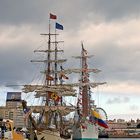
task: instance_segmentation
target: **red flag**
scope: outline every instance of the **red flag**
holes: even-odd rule
[[[52,99],[53,99],[53,100],[58,102],[60,99],[60,97],[55,93],[53,93],[49,92],[49,98]]]
[[[52,76],[48,75],[46,77],[47,80],[53,81],[54,79]]]
[[[87,129],[87,127],[88,126],[84,125],[81,124],[82,129]]]
[[[57,19],[57,16],[50,13],[50,19]]]

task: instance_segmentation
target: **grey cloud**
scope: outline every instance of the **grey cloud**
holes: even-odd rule
[[[139,106],[135,105],[131,105],[130,108],[130,110],[135,111],[139,109]]]
[[[32,67],[30,63],[30,59],[31,59],[30,55],[30,51],[31,50],[27,49],[29,46],[27,46],[27,48],[25,46],[20,45],[20,48],[18,45],[15,49],[11,49],[9,48],[8,50],[4,50],[0,52],[0,71],[1,69],[0,78],[0,85],[5,85],[21,83],[25,81],[28,81],[30,76],[32,75],[32,72],[29,71],[32,71]]]
[[[95,22],[100,18],[96,18],[99,16],[103,20],[109,21],[111,20],[118,19],[126,17],[131,16],[139,17],[140,10],[139,5],[140,7],[140,1],[138,0],[118,0],[114,1],[110,0],[105,1],[103,0],[87,0],[89,1],[83,0],[76,0],[78,1],[73,0],[69,1],[61,0],[62,1],[54,0],[47,0],[49,1],[43,0],[39,0],[41,1],[35,0],[29,0],[31,1],[26,0],[22,1],[16,0],[9,1],[7,0],[3,0],[5,1],[0,1],[0,22],[4,24],[17,24],[38,23],[45,22],[48,18],[48,14],[49,12],[53,12],[59,16],[61,16],[59,18],[62,22],[65,21],[65,25],[69,28],[69,27],[73,28],[78,26],[82,21],[89,21],[97,23]]]
[[[139,5],[140,7],[140,1],[138,0],[133,0],[135,1],[129,0],[114,0],[116,1],[108,0],[107,1],[101,0],[96,0],[92,5],[90,1],[90,6],[91,6],[93,10],[101,15],[104,15],[104,19],[109,20],[109,21],[112,20],[117,20],[121,18],[128,18],[128,17],[130,18],[131,16],[138,17],[140,16],[140,10]]]
[[[116,97],[112,99],[108,99],[107,104],[116,104],[123,103],[127,103],[131,100],[127,97],[122,98],[118,97]]]
[[[23,24],[39,22],[40,20],[44,20],[42,18],[46,16],[42,13],[45,13],[45,11],[43,11],[44,8],[41,8],[41,4],[40,2],[35,0],[33,2],[32,0],[30,1],[24,0],[26,1],[11,0],[13,1],[4,0],[6,1],[1,1],[0,4],[0,22],[4,24],[15,24],[13,25],[19,24]],[[46,4],[45,5],[43,1],[42,2],[42,6],[44,7]],[[42,15],[44,16],[41,16]]]
[[[15,26],[18,24],[30,24],[32,27],[32,24],[38,24],[38,26],[43,23],[48,21],[48,13],[51,12],[58,15],[58,20],[65,23],[64,27],[66,26],[67,30],[73,30],[72,35],[77,33],[75,32],[79,31],[74,29],[79,27],[82,21],[86,21],[96,23],[96,17],[101,17],[101,20],[111,21],[116,19],[119,20],[120,18],[129,17],[133,16],[138,17],[140,12],[140,7],[139,9],[140,1],[138,0],[118,0],[114,1],[110,0],[105,1],[103,0],[89,0],[88,2],[85,0],[79,0],[75,1],[75,0],[68,1],[62,0],[61,2],[57,0],[39,0],[41,1],[35,0],[29,0],[31,1],[26,0],[22,1],[16,0],[9,1],[5,0],[0,2],[0,24],[10,24],[8,25],[14,24]],[[95,67],[99,68],[106,77],[105,78],[108,83],[114,81],[122,81],[137,80],[139,83],[140,75],[139,58],[140,54],[136,53],[136,51],[140,51],[138,46],[133,46],[133,49],[127,48],[121,48],[112,40],[106,42],[103,41],[95,45],[95,47],[89,46],[89,49],[90,54],[95,54],[94,58],[90,60],[90,64]],[[21,44],[19,48],[27,48],[23,50],[17,49],[10,50],[0,52],[0,64],[1,62],[0,69],[4,72],[0,73],[1,83],[16,81],[28,81],[30,75],[31,77],[33,68],[30,63],[32,51],[29,45],[25,44]],[[74,55],[80,54],[79,50],[81,49],[80,43],[81,42],[69,45],[64,49],[66,54],[65,53],[64,57],[69,58]],[[77,65],[77,61],[72,59],[68,61],[68,66]],[[71,51],[71,48],[74,48],[74,51]],[[78,45],[80,47],[74,47]],[[85,46],[88,46],[86,43]],[[38,46],[34,46],[35,48]]]
[[[95,61],[91,60],[94,65],[102,70],[102,73],[100,73],[107,76],[105,78],[108,82],[113,81],[117,81],[119,78],[119,81],[131,81],[135,80],[135,81],[139,82],[140,76],[140,69],[139,60],[140,54],[135,52],[137,52],[140,51],[139,47],[137,46],[124,47],[120,47],[114,43],[110,40],[110,42],[103,42],[97,46],[95,47],[91,47],[93,48],[88,51],[92,52],[96,52],[95,55],[94,60]],[[137,48],[137,49],[134,48],[138,47]]]

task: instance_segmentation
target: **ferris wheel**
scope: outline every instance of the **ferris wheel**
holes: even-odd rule
[[[107,114],[103,108],[97,107],[99,108],[96,108],[97,111],[100,115],[102,119],[102,120],[107,121],[108,119],[108,118]]]

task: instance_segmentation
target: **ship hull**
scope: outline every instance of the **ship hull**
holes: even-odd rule
[[[73,139],[71,140],[98,140],[98,130],[97,126],[96,126],[93,124],[87,122],[86,124],[86,128],[83,129],[82,127],[76,128],[78,127],[74,126],[73,131]]]
[[[72,140],[72,138],[64,138],[60,137],[60,135],[59,131],[55,131],[45,130],[41,132],[39,133],[41,134],[37,134],[37,136],[38,140]]]

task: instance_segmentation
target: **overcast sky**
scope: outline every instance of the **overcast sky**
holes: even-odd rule
[[[33,51],[41,46],[45,46],[44,42],[45,38],[40,36],[40,33],[48,33],[48,25],[49,13],[57,14],[57,22],[64,26],[64,31],[58,31],[60,34],[59,39],[65,40],[63,44],[60,44],[60,48],[64,49],[65,53],[62,57],[69,59],[68,63],[64,65],[64,67],[71,66],[77,66],[77,62],[68,58],[72,56],[80,54],[81,45],[81,41],[83,41],[85,47],[91,55],[95,56],[89,61],[90,67],[99,68],[103,72],[92,78],[103,81],[106,81],[108,84],[99,88],[94,91],[94,96],[97,104],[105,109],[109,117],[113,115],[118,115],[129,114],[131,118],[134,114],[140,117],[140,106],[139,102],[140,94],[140,90],[139,86],[140,82],[140,66],[139,62],[140,54],[140,0],[71,0],[26,0],[22,1],[16,0],[4,0],[0,2],[0,72],[0,83],[1,87],[0,92],[4,95],[7,91],[11,90],[15,91],[21,88],[6,87],[6,85],[12,84],[24,84],[31,83],[40,66],[30,63],[30,60],[36,58]],[[0,100],[3,105],[4,96]],[[51,25],[54,26],[54,21],[51,21]]]

